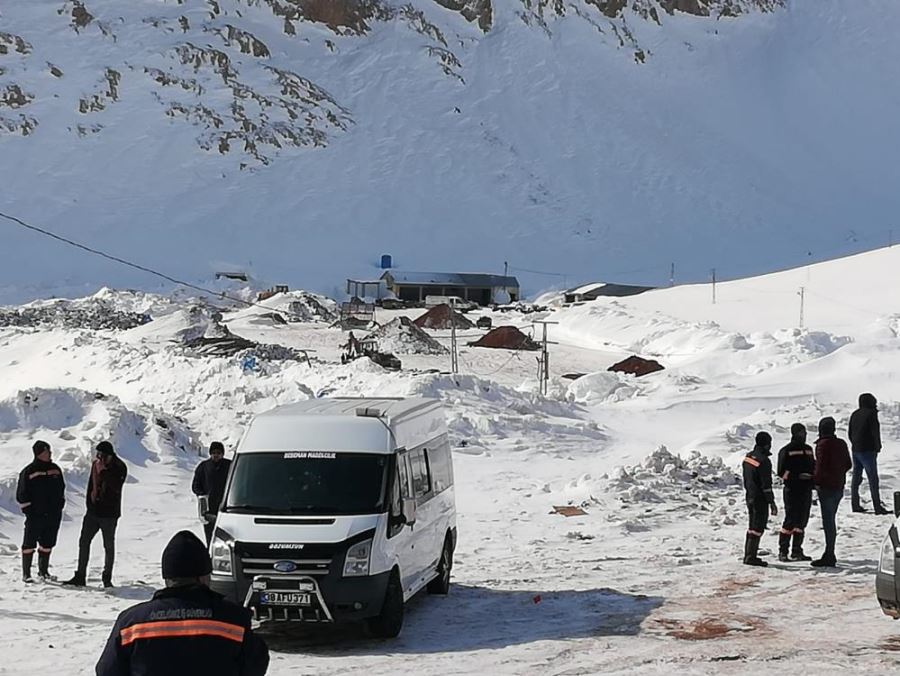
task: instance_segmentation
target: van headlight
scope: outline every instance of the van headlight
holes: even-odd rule
[[[343,570],[343,576],[347,577],[358,576],[369,576],[370,558],[373,540],[369,539],[353,545],[348,549]]]
[[[233,574],[232,561],[232,547],[230,542],[217,536],[213,540],[211,546],[212,575],[226,577],[231,577]]]
[[[880,572],[893,576],[895,573],[895,561],[897,554],[890,530],[883,543],[881,551],[879,566]]]

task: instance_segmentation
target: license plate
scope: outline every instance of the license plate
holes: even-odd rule
[[[299,606],[307,606],[311,605],[311,595],[307,593],[289,592],[279,592],[269,591],[267,592],[261,592],[259,597],[261,605]]]

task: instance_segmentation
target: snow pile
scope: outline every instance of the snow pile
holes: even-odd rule
[[[193,305],[186,308],[181,308],[130,331],[122,337],[124,341],[136,344],[158,345],[169,344],[186,344],[206,336],[209,331],[210,336],[220,336],[226,334],[227,330],[223,332],[219,325],[222,316],[217,312],[211,312],[207,307],[200,305]]]
[[[588,374],[574,380],[568,387],[565,395],[567,400],[585,404],[593,404],[606,401],[621,401],[634,397],[638,390],[634,383],[635,378],[614,372],[602,371]]]
[[[710,490],[729,488],[740,484],[740,479],[725,463],[721,458],[707,456],[695,451],[686,458],[673,454],[665,446],[661,446],[636,466],[617,468],[608,479],[607,486],[623,503],[655,503],[677,501],[687,501],[692,503],[708,501]]]
[[[117,397],[72,388],[52,389],[32,388],[0,401],[0,508],[15,511],[15,490],[18,471],[33,459],[31,446],[35,440],[41,439],[50,443],[54,460],[64,471],[67,481],[82,482],[89,470],[96,444],[102,440],[110,440],[120,457],[133,466],[142,466],[167,459],[187,466],[198,454],[199,446],[195,436],[180,419],[145,406],[132,408],[124,405]]]
[[[447,353],[447,349],[423,330],[417,326],[407,316],[401,316],[370,333],[366,339],[375,341],[378,351],[397,354],[441,355]]]

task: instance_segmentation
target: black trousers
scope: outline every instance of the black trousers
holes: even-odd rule
[[[118,517],[98,517],[89,512],[84,517],[79,542],[79,551],[77,572],[82,576],[86,575],[92,541],[99,531],[102,536],[105,555],[104,562],[103,579],[111,579],[115,556],[115,535]]]
[[[33,552],[39,545],[41,550],[48,551],[56,545],[62,513],[50,515],[26,515],[22,549],[23,553]]]
[[[764,501],[752,500],[747,502],[749,517],[748,533],[757,537],[761,537],[765,532],[767,527],[769,515],[769,504]]]
[[[804,533],[809,520],[812,501],[812,486],[798,486],[786,485],[783,490],[784,506],[785,511],[782,529],[782,533]]]

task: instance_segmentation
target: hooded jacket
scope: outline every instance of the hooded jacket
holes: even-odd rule
[[[882,447],[876,399],[873,395],[866,393],[859,396],[859,407],[850,417],[848,433],[853,453],[879,453]]]

